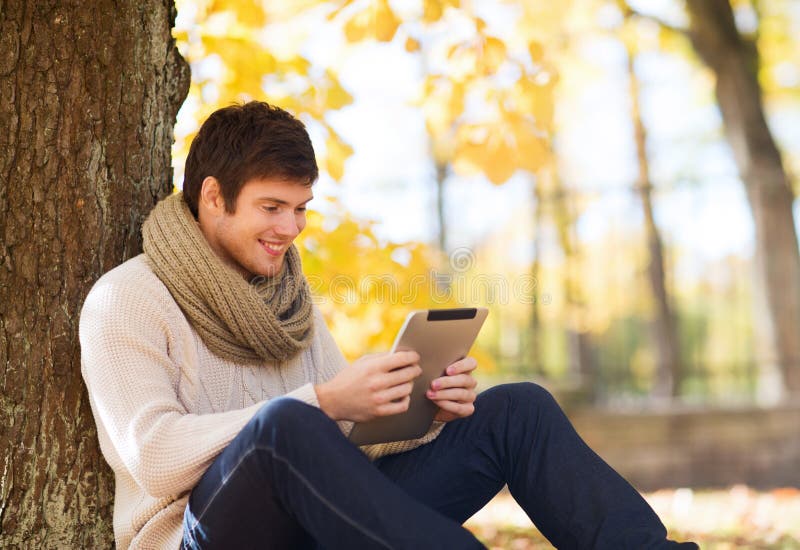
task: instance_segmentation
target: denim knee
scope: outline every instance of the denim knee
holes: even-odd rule
[[[501,408],[517,412],[521,409],[528,409],[536,411],[540,411],[558,406],[554,398],[546,389],[539,385],[531,382],[501,384],[482,391],[479,397],[480,402],[476,406],[491,408]]]
[[[329,419],[321,410],[300,400],[288,397],[279,397],[270,400],[262,406],[252,419],[254,431],[258,434],[282,432],[293,433],[302,433],[314,425]]]

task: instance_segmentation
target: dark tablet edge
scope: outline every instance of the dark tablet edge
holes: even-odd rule
[[[450,320],[473,319],[477,314],[477,308],[454,308],[450,309],[438,309],[428,310],[427,321],[446,321]]]

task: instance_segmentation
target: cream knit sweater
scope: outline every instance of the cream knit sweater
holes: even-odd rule
[[[81,311],[80,326],[82,369],[98,431],[100,447],[115,476],[114,530],[117,548],[179,548],[182,532],[182,518],[189,494],[210,464],[267,400],[284,394],[318,407],[314,386],[333,377],[346,363],[316,307],[313,344],[283,367],[241,365],[222,359],[209,351],[187,320],[165,286],[152,271],[145,255],[139,255],[105,274],[92,288]],[[438,422],[427,434],[420,439],[361,448],[371,458],[409,450],[435,438],[443,427]],[[342,432],[349,433],[352,423],[339,422]]]

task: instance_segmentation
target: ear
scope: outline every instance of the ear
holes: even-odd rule
[[[221,188],[218,180],[212,176],[207,176],[202,183],[199,199],[198,210],[204,210],[213,215],[223,215],[225,208],[224,199],[221,192]]]

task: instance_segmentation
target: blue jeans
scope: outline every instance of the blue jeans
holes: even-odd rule
[[[692,542],[682,545],[666,540],[666,530],[654,512],[636,491],[582,441],[550,394],[533,383],[494,386],[478,395],[473,416],[448,423],[436,440],[413,450],[380,458],[372,464],[321,410],[288,397],[269,401],[210,466],[192,493],[185,513],[183,549],[294,548],[366,549],[371,548],[455,549],[484,548],[461,524],[494,497],[504,484],[538,528],[558,548],[635,549],[697,547]]]

